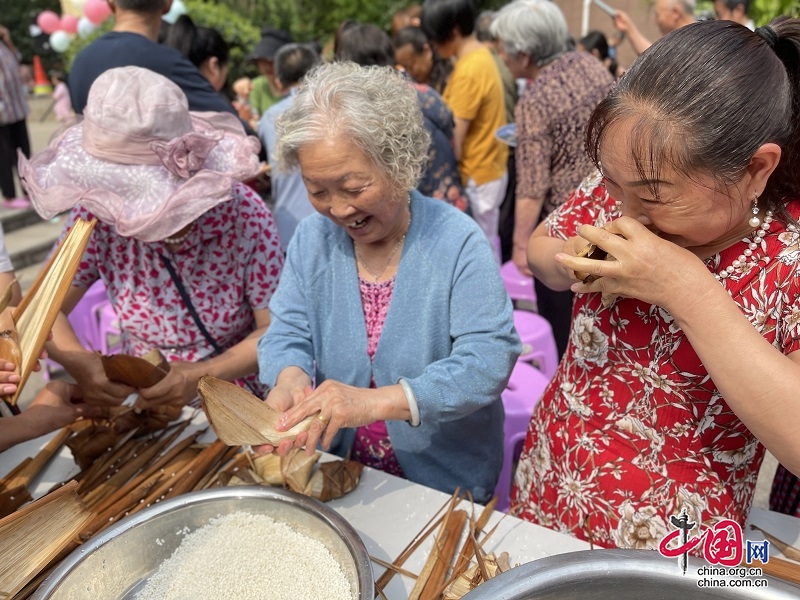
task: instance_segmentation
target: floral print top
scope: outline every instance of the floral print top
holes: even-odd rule
[[[392,447],[385,421],[379,421],[358,428],[352,451],[352,458],[366,465],[400,477],[405,476]],[[395,283],[395,277],[381,283],[373,283],[359,276],[359,284],[368,337],[368,354],[371,360],[374,357],[389,307]],[[376,387],[373,380],[371,387]]]
[[[454,152],[453,141],[454,122],[452,113],[438,93],[427,85],[414,84],[425,127],[431,135],[431,143],[428,150],[428,164],[416,188],[424,195],[445,201],[462,211],[466,211],[467,207],[466,197]]]
[[[708,525],[726,517],[744,525],[749,511],[764,448],[726,404],[692,347],[667,310],[633,299],[618,298],[608,307],[603,306],[600,293],[576,295],[569,349],[534,411],[516,475],[512,499],[518,516],[606,547],[657,549],[662,538],[671,531],[670,518],[685,508],[691,521]],[[754,256],[760,257],[757,266],[733,274],[720,282],[759,332],[785,355],[800,349],[800,234],[794,226],[786,227],[774,219]],[[608,196],[599,176],[585,182],[546,222],[549,235],[565,239],[576,235],[576,229],[585,222],[599,226],[620,216],[618,204]],[[731,265],[748,246],[742,241],[705,261],[714,274]],[[788,208],[795,220],[800,214],[800,201],[793,201]]]
[[[104,281],[119,321],[123,353],[140,356],[157,347],[169,361],[198,361],[211,356],[214,350],[200,332],[163,265],[160,254],[170,259],[208,332],[223,349],[233,346],[255,330],[254,309],[266,309],[277,284],[283,264],[283,256],[273,218],[260,197],[247,186],[236,184],[230,201],[218,205],[199,217],[187,240],[178,251],[171,253],[164,242],[149,243],[118,235],[111,225],[98,221],[79,266],[73,284],[88,288],[100,277]],[[73,209],[72,218],[91,219],[92,215],[79,206]],[[253,377],[247,380],[255,385],[257,378]]]

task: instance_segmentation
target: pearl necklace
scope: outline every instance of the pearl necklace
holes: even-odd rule
[[[768,210],[763,221],[754,232],[752,239],[744,238],[742,240],[747,246],[743,253],[727,267],[713,276],[719,281],[726,279],[735,273],[740,275],[748,271],[756,266],[760,259],[753,255],[754,251],[760,247],[763,239],[770,227],[770,225],[773,220],[773,212]],[[751,223],[756,219],[751,219]]]
[[[167,244],[172,245],[177,245],[181,244],[186,241],[193,231],[195,225],[193,221],[191,225],[184,235],[177,237],[172,237],[164,238],[162,241]]]

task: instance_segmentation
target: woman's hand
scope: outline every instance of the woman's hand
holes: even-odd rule
[[[574,271],[586,272],[599,278],[589,283],[575,283],[571,289],[577,293],[598,292],[637,299],[669,309],[671,304],[682,296],[677,289],[697,289],[693,282],[709,282],[714,280],[702,261],[691,252],[657,236],[636,220],[628,217],[622,217],[610,223],[603,229],[588,225],[581,226],[579,232],[582,238],[597,245],[616,260],[598,260],[575,257],[574,250],[583,248],[570,240],[564,251],[556,255],[555,260],[561,267]]]
[[[275,386],[271,389],[265,401],[269,406],[278,411],[285,412],[301,402],[312,393],[311,380],[305,372],[297,367],[292,366],[281,371]],[[263,445],[253,447],[254,452],[259,455],[268,454],[276,451],[280,455],[284,455],[295,446],[291,440],[285,440],[278,448],[271,445]]]
[[[70,371],[83,394],[83,399],[87,404],[113,406],[122,404],[128,396],[136,392],[135,388],[119,383],[110,381],[106,375],[99,354],[92,352],[82,351],[80,360],[72,361],[73,367]]]
[[[20,381],[20,376],[16,372],[16,366],[10,362],[0,362],[0,396],[13,395],[17,390],[17,385]]]
[[[23,411],[20,415],[2,420],[10,423],[0,423],[0,451],[23,441],[33,439],[66,426],[81,418],[100,418],[109,416],[109,411],[107,407],[91,405],[74,401],[75,386],[63,381],[50,381],[38,394],[27,409]]]
[[[139,389],[139,393],[146,407],[166,404],[184,406],[197,397],[197,387],[200,377],[206,372],[203,363],[197,363],[178,361],[170,362],[170,369],[167,375],[156,384],[148,388]]]

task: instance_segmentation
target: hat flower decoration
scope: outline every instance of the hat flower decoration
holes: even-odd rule
[[[56,135],[47,148],[28,160],[19,155],[20,177],[34,207],[43,218],[49,219],[80,204],[100,220],[113,226],[119,235],[147,242],[160,241],[173,235],[215,206],[230,199],[233,183],[253,178],[259,174],[258,140],[246,134],[241,123],[232,113],[190,113],[186,97],[177,85],[157,73],[136,67],[110,69],[98,77],[90,90],[83,120]]]

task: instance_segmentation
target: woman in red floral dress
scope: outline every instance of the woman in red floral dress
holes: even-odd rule
[[[765,446],[789,469],[800,473],[800,259],[800,171],[798,165],[800,20],[780,19],[754,33],[731,22],[705,22],[671,32],[644,54],[592,116],[589,126],[589,150],[603,174],[589,179],[535,231],[528,245],[528,261],[537,278],[555,288],[576,291],[569,351],[535,410],[516,475],[513,500],[518,516],[605,546],[654,549],[671,529],[670,517],[686,509],[690,521],[710,525],[721,519],[746,520]],[[614,257],[604,260],[577,256],[589,241]]]

